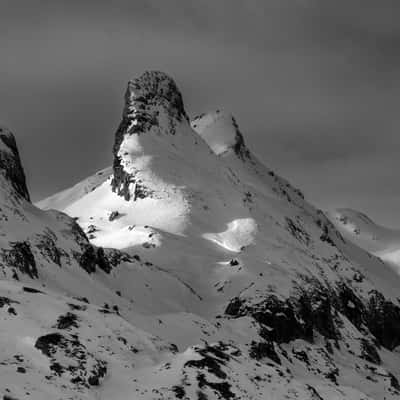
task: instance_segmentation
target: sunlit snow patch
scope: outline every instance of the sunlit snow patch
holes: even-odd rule
[[[118,249],[122,249],[140,245],[147,248],[159,247],[161,243],[161,235],[156,231],[149,227],[137,226],[126,226],[118,230],[112,231],[108,231],[98,237],[91,240],[91,242],[97,246],[106,247],[110,247]]]
[[[191,124],[192,128],[202,137],[211,148],[215,154],[220,155],[226,152],[235,146],[238,140],[238,131],[236,123],[231,114],[225,113],[218,110],[218,111],[207,113],[195,118]]]
[[[254,219],[250,218],[243,218],[234,220],[228,224],[228,228],[226,231],[219,233],[209,233],[203,234],[203,237],[208,240],[212,241],[229,251],[236,252],[240,252],[245,247],[253,243],[257,232],[257,225]]]

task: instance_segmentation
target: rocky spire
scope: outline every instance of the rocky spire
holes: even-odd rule
[[[129,190],[133,178],[124,169],[122,162],[120,151],[121,143],[127,135],[139,135],[148,133],[153,128],[158,129],[161,133],[175,135],[176,131],[176,125],[184,121],[188,121],[188,117],[185,111],[181,94],[172,78],[162,72],[156,71],[148,71],[136,79],[129,81],[125,96],[125,103],[122,120],[116,133],[115,142],[113,150],[114,157],[113,168],[114,176],[112,182],[112,190],[129,201],[132,196]],[[159,117],[162,113],[163,118]]]
[[[179,120],[183,118],[187,118],[184,108],[182,96],[173,79],[164,73],[157,71],[147,71],[135,80],[129,81],[125,96],[125,100],[124,117],[134,119],[139,118],[140,122],[151,121],[151,116],[154,116],[154,110],[155,106],[160,106],[164,107],[170,116]]]
[[[19,153],[14,135],[7,129],[3,127],[0,127],[0,170],[4,175],[7,180],[12,186],[18,194],[26,200],[30,202],[30,197],[26,183],[26,179],[19,154]]]

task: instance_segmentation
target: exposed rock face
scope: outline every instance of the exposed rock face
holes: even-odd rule
[[[376,338],[379,343],[390,350],[392,350],[400,345],[400,307],[387,300],[381,293],[374,291],[371,296],[365,312],[366,323],[372,333]]]
[[[11,249],[2,249],[1,256],[4,262],[15,267],[22,273],[27,275],[31,278],[38,278],[38,272],[34,255],[33,255],[30,244],[27,242],[14,242],[10,244]]]
[[[113,150],[114,157],[113,168],[114,176],[111,184],[113,191],[124,197],[127,201],[134,197],[129,188],[130,184],[136,184],[140,186],[140,182],[135,182],[135,178],[125,171],[120,152],[120,147],[126,135],[134,135],[146,134],[151,128],[160,126],[159,119],[160,112],[164,113],[167,118],[167,123],[163,122],[162,127],[166,127],[165,133],[174,135],[176,124],[184,120],[188,121],[188,117],[184,109],[182,96],[175,83],[169,76],[164,73],[156,71],[145,72],[145,73],[137,79],[129,82],[125,95],[125,105],[122,120],[116,134],[115,142]],[[136,193],[136,188],[132,191]]]
[[[71,335],[65,336],[55,332],[39,337],[35,343],[35,347],[50,359],[50,369],[53,375],[58,376],[66,375],[72,383],[82,387],[99,386],[107,372],[107,362],[99,360],[92,354],[88,352],[84,345],[80,342],[77,335]],[[75,360],[75,365],[63,365],[57,360],[60,353],[65,361],[69,358]]]
[[[226,309],[225,314],[236,317],[245,316],[252,316],[261,326],[260,334],[265,340],[280,343],[287,343],[296,339],[303,339],[312,343],[316,332],[329,339],[338,340],[338,333],[334,321],[334,312],[331,301],[328,295],[320,290],[309,293],[303,292],[299,297],[295,297],[283,301],[279,299],[274,295],[267,296],[260,304],[249,304],[246,300],[238,298],[233,299]]]
[[[317,286],[305,290],[301,289],[298,293],[285,300],[278,299],[274,294],[265,297],[261,303],[253,303],[252,299],[236,297],[232,299],[225,311],[225,314],[236,318],[246,316],[252,317],[259,325],[259,335],[266,341],[262,345],[262,353],[266,353],[272,360],[276,361],[276,354],[272,351],[274,343],[288,343],[297,339],[302,339],[310,343],[314,342],[317,333],[327,340],[332,340],[337,343],[346,339],[340,333],[345,316],[361,334],[366,336],[360,341],[361,353],[360,357],[374,364],[380,364],[380,357],[376,347],[382,346],[389,350],[393,350],[400,345],[400,308],[377,291],[372,291],[367,299],[362,300],[349,285],[341,284],[334,290]],[[372,337],[373,342],[365,338]],[[259,347],[256,353],[261,353]]]
[[[5,177],[10,183],[18,194],[28,201],[30,201],[30,196],[27,187],[25,174],[21,162],[15,138],[12,133],[5,128],[0,127],[0,170],[4,173]]]
[[[110,262],[106,256],[103,248],[96,248],[88,243],[84,248],[83,254],[77,254],[76,256],[80,266],[87,272],[90,274],[96,272],[96,265],[105,272],[110,273],[112,266]]]
[[[245,143],[244,138],[234,117],[232,117],[232,123],[235,128],[236,133],[235,140],[235,144],[233,147],[234,151],[239,157],[243,159],[246,157],[248,158],[250,155],[249,151],[246,146]]]
[[[237,399],[237,397],[231,390],[231,385],[227,380],[228,375],[223,369],[230,360],[232,356],[228,353],[233,350],[224,343],[219,343],[212,346],[207,346],[203,349],[198,349],[198,354],[201,358],[197,360],[191,360],[186,362],[184,367],[206,372],[214,378],[222,380],[222,382],[211,382],[206,379],[206,374],[202,372],[197,372],[197,379],[199,388],[204,389],[208,388],[219,396],[217,398],[226,399]],[[203,398],[200,394],[198,398],[204,399],[208,398],[203,393]],[[240,352],[236,354],[240,355]]]

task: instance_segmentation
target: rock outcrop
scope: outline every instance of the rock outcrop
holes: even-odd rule
[[[12,186],[17,194],[26,200],[30,202],[30,197],[26,182],[26,178],[22,164],[14,135],[4,127],[0,127],[0,170],[4,175],[6,179]]]

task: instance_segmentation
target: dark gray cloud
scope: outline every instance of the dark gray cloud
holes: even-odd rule
[[[0,120],[16,132],[27,171],[33,197],[37,199],[70,185],[111,161],[111,147],[122,109],[122,98],[127,80],[148,69],[159,69],[171,74],[177,81],[183,93],[189,113],[196,114],[204,110],[223,107],[235,113],[250,146],[255,149],[262,160],[301,187],[320,207],[351,206],[365,211],[383,222],[400,226],[398,172],[400,162],[396,153],[400,145],[398,109],[400,90],[400,3],[396,0],[338,0],[334,2],[326,0],[202,0],[90,1],[2,0],[0,12]]]

